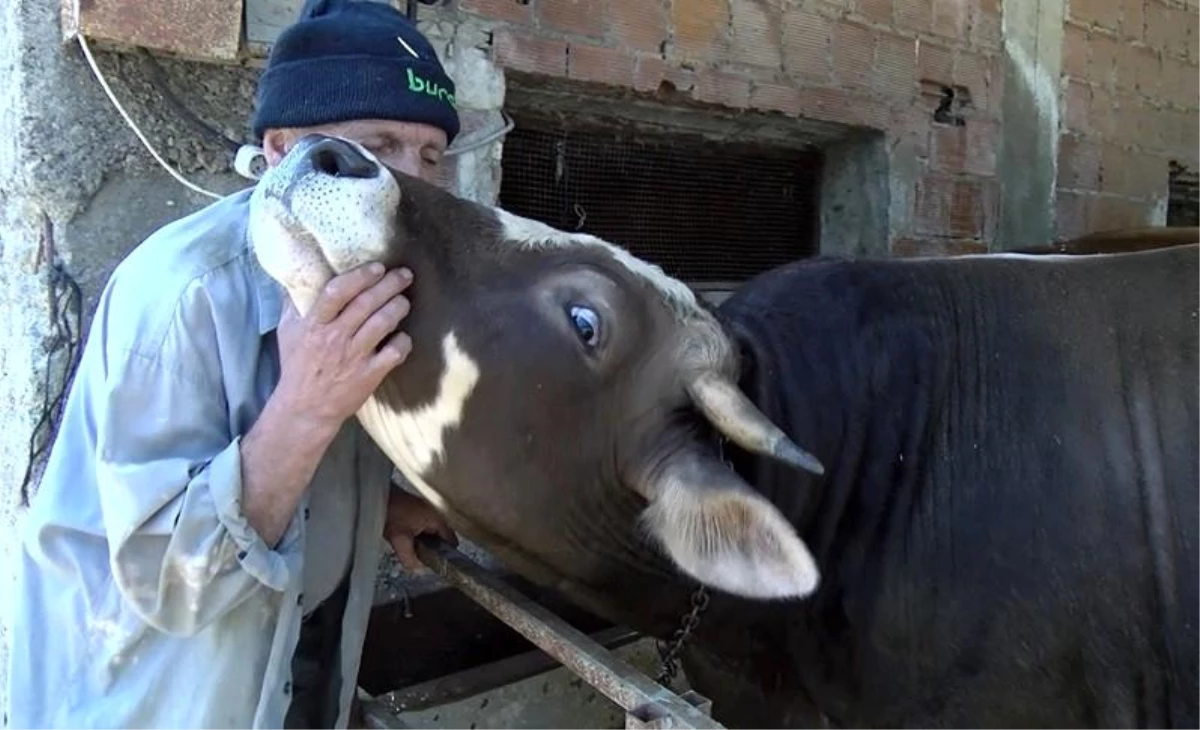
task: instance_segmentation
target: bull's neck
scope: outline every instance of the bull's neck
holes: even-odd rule
[[[593,508],[572,510],[568,521],[587,523],[589,532],[601,531],[608,536],[599,552],[601,566],[586,583],[557,577],[555,587],[588,610],[606,619],[664,641],[672,641],[700,601],[703,607],[695,613],[700,622],[689,632],[687,646],[706,645],[716,651],[731,638],[730,627],[744,625],[748,621],[756,625],[757,641],[774,633],[768,626],[777,603],[748,601],[703,586],[677,568],[630,526],[636,524],[643,505],[631,499],[626,509],[610,507],[602,513]],[[715,432],[702,435],[713,450],[732,465],[739,449]],[[596,563],[596,542],[588,541],[587,556],[580,555],[578,561]],[[744,649],[747,639],[735,630],[737,643]]]
[[[815,409],[831,426],[817,425],[826,441],[819,446],[831,468],[817,488],[818,495],[802,518],[801,532],[825,573],[873,581],[884,564],[879,555],[897,556],[923,510],[916,506],[927,502],[928,476],[942,469],[936,454],[945,451],[941,439],[956,416],[946,394],[961,374],[963,333],[948,289],[931,277],[923,281],[921,291],[899,268],[867,281],[856,310],[857,325],[831,341],[829,359],[835,368],[853,374],[853,381],[826,395]],[[776,481],[765,486],[774,498],[783,485]],[[906,302],[923,301],[924,309],[914,309]]]
[[[725,443],[726,458],[746,482],[778,507],[810,549],[822,574],[817,593],[797,602],[797,612],[783,612],[733,599],[712,602],[710,623],[719,627],[703,634],[702,641],[723,642],[719,626],[731,617],[741,617],[753,605],[768,623],[781,613],[789,613],[794,626],[820,624],[830,611],[841,611],[847,580],[871,579],[872,559],[904,536],[906,509],[895,509],[917,497],[918,476],[930,463],[932,425],[941,417],[942,397],[955,357],[937,350],[937,344],[954,339],[945,336],[946,319],[935,312],[940,297],[928,291],[923,296],[931,305],[928,316],[907,310],[898,303],[912,295],[902,273],[857,277],[837,268],[757,297],[731,301],[722,313],[743,354],[742,388],[764,413],[801,447],[811,451],[825,466],[825,475],[817,477]]]
[[[820,625],[839,620],[850,584],[878,579],[871,572],[893,541],[903,540],[908,527],[890,522],[909,513],[894,507],[916,500],[917,476],[930,465],[931,434],[945,416],[941,406],[948,378],[953,378],[957,354],[938,351],[939,344],[963,339],[943,331],[957,326],[953,319],[935,313],[946,301],[926,291],[930,315],[914,314],[889,300],[906,298],[907,281],[886,278],[882,281],[838,281],[828,302],[790,302],[782,300],[734,302],[723,314],[744,355],[741,389],[800,446],[814,453],[827,469],[819,478],[768,458],[748,453],[712,431],[706,435],[712,449],[729,463],[749,485],[776,505],[805,541],[823,574],[816,594],[792,602],[797,609],[780,611],[780,602],[752,601],[709,589],[707,605],[688,642],[715,655],[770,655],[779,642],[805,642],[804,636],[821,636]],[[607,568],[596,582],[558,586],[592,612],[660,639],[670,640],[690,610],[697,585],[645,545],[627,541],[605,549]],[[636,521],[637,511],[613,516],[613,534]],[[753,625],[758,652],[738,628]]]
[[[637,525],[644,505],[634,499],[629,501],[628,509],[616,509],[606,515],[612,522],[602,528],[608,536],[603,549],[603,558],[588,585],[573,585],[576,596],[586,602],[591,610],[615,622],[627,625],[644,634],[667,640],[679,626],[683,612],[688,610],[690,597],[697,587],[696,583],[681,572],[659,551],[653,547]],[[586,514],[579,515],[579,519],[596,521],[598,512],[592,509]],[[595,551],[593,546],[587,550],[594,556]]]

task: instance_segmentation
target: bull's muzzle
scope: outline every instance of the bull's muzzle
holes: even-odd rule
[[[282,284],[303,314],[330,278],[374,260],[393,265],[398,237],[396,219],[401,192],[397,181],[370,151],[349,140],[312,133],[299,138],[284,157],[262,176],[252,196],[249,235],[256,254],[265,271]]]
[[[372,179],[381,174],[381,168],[378,163],[364,155],[358,147],[343,139],[310,133],[297,141],[292,152],[297,155],[317,173],[341,178]]]

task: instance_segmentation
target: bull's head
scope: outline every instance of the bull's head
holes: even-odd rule
[[[744,448],[819,474],[822,466],[783,434],[738,390],[735,349],[717,321],[686,286],[624,251],[588,235],[573,235],[465,200],[381,166],[366,150],[338,138],[306,137],[261,180],[252,198],[251,240],[263,268],[286,288],[302,314],[329,277],[372,260],[412,269],[412,312],[402,327],[412,336],[414,351],[358,413],[368,432],[414,485],[467,535],[505,554],[538,563],[565,578],[596,583],[613,553],[646,555],[639,542],[648,533],[679,568],[699,581],[734,594],[760,598],[805,596],[815,588],[819,574],[803,542],[774,506],[739,478],[696,433],[697,410],[724,436]]]

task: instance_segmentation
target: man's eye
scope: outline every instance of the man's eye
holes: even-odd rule
[[[394,145],[390,142],[379,141],[363,145],[376,156],[385,156],[391,154],[394,150]]]

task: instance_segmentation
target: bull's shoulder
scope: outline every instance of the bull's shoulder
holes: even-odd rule
[[[945,275],[924,261],[904,259],[858,258],[839,256],[821,256],[792,262],[762,273],[746,282],[721,305],[721,312],[727,317],[738,319],[768,316],[777,319],[782,316],[794,321],[799,318],[812,320],[813,324],[840,319],[858,319],[901,309],[913,311],[924,309],[938,295],[930,282]]]
[[[901,259],[878,259],[823,256],[782,265],[751,280],[719,306],[718,316],[737,344],[745,365],[758,371],[757,378],[808,384],[801,390],[844,402],[864,397],[903,370],[926,369],[937,360],[937,351],[954,348],[946,333],[946,288],[939,283],[946,278],[933,267]],[[763,392],[755,397],[768,399],[779,395]]]

